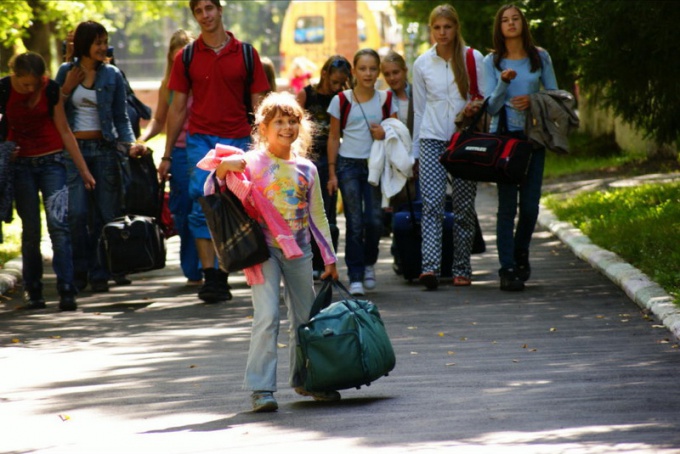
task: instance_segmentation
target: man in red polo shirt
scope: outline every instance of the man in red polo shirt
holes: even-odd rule
[[[174,93],[167,117],[167,135],[165,152],[158,170],[162,178],[167,178],[171,169],[171,152],[188,113],[187,156],[190,177],[189,194],[193,202],[189,220],[189,227],[195,238],[204,278],[204,282],[198,293],[199,298],[210,304],[231,299],[228,283],[228,274],[221,271],[217,265],[215,252],[202,210],[197,200],[203,193],[203,186],[209,172],[196,168],[196,163],[218,144],[232,145],[245,150],[249,149],[251,127],[248,121],[244,95],[247,74],[241,42],[236,39],[232,33],[225,30],[222,21],[222,7],[219,0],[189,0],[190,8],[202,31],[194,45],[194,52],[187,73],[180,51],[175,58],[168,86]],[[253,48],[253,77],[250,91],[253,108],[257,108],[269,85],[257,52]],[[188,111],[187,107],[188,93],[192,92],[193,101]]]

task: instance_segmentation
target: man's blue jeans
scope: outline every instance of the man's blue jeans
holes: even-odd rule
[[[515,268],[515,250],[528,250],[538,217],[545,160],[545,148],[533,150],[525,183],[521,185],[501,183],[497,183],[498,197],[497,228],[497,246],[500,264],[501,268]],[[515,230],[515,218],[519,206],[519,216]]]
[[[174,224],[180,238],[180,264],[186,279],[197,281],[202,279],[201,267],[194,237],[189,228],[188,217],[192,207],[192,200],[189,196],[189,168],[186,148],[180,147],[174,147],[172,153],[172,161],[170,169],[171,176],[170,185],[169,208],[173,216]]]
[[[366,159],[354,159],[338,156],[336,172],[338,183],[342,196],[344,212],[346,220],[346,240],[345,261],[348,268],[348,274],[350,282],[361,282],[364,277],[365,267],[374,265],[377,261],[379,249],[379,243],[383,227],[381,203],[382,203],[382,195],[379,187],[373,186],[368,183],[368,168]]]
[[[211,238],[202,209],[198,202],[198,198],[204,195],[204,184],[210,172],[197,168],[196,164],[212,149],[218,144],[229,145],[248,151],[250,144],[250,137],[235,139],[230,139],[204,134],[187,134],[186,138],[187,146],[187,156],[189,175],[189,195],[192,200],[192,206],[191,211],[188,217],[190,230],[196,239],[209,239]]]
[[[22,221],[22,275],[25,289],[40,287],[43,274],[43,258],[40,250],[41,234],[41,216],[40,193],[42,193],[45,209],[47,228],[52,243],[53,257],[52,265],[57,278],[57,286],[73,285],[73,269],[71,239],[68,221],[68,190],[66,184],[66,170],[62,153],[56,153],[33,158],[16,158],[14,165],[14,182],[15,200],[17,212]]]
[[[66,154],[66,162],[69,199],[69,221],[72,238],[74,271],[76,276],[81,277],[88,276],[89,281],[107,281],[111,275],[98,258],[98,244],[103,226],[122,213],[122,196],[119,158],[114,144],[99,140],[78,140],[78,144],[89,170],[96,182],[95,190],[91,192],[86,189],[79,173],[71,158]]]

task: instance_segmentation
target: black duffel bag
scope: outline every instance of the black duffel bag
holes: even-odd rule
[[[136,215],[127,215],[116,218],[104,225],[100,239],[99,249],[101,263],[113,274],[130,274],[165,268],[166,255],[165,240],[161,227],[155,218]]]
[[[440,158],[440,162],[453,177],[476,181],[522,184],[525,180],[533,149],[533,145],[528,141],[508,133],[505,106],[501,110],[499,116],[499,125],[496,133],[484,133],[475,131],[475,127],[486,109],[488,98],[473,120],[470,126],[453,134],[449,145]]]

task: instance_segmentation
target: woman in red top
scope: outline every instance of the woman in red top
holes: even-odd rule
[[[42,292],[43,261],[40,249],[41,235],[40,192],[44,202],[47,225],[53,249],[53,268],[57,277],[57,287],[60,297],[59,310],[72,311],[77,308],[75,297],[77,291],[73,282],[73,267],[70,231],[68,223],[68,195],[63,150],[67,151],[76,165],[87,188],[94,189],[95,182],[84,161],[76,141],[68,125],[58,85],[46,76],[45,62],[39,54],[28,52],[15,57],[10,63],[10,90],[4,110],[7,123],[7,140],[16,143],[16,156],[13,163],[15,200],[17,212],[22,221],[22,274],[25,293],[25,309],[41,309],[46,307]]]

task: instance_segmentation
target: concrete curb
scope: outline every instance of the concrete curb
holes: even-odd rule
[[[22,270],[22,260],[20,256],[7,262],[1,270],[0,268],[0,295],[4,295],[11,290],[14,289],[21,280]]]
[[[541,225],[549,230],[571,249],[577,257],[587,262],[623,289],[627,296],[642,308],[651,311],[676,337],[680,338],[680,309],[673,302],[673,298],[641,271],[626,262],[619,256],[592,243],[590,239],[570,223],[558,219],[551,210],[541,205],[538,221]]]

